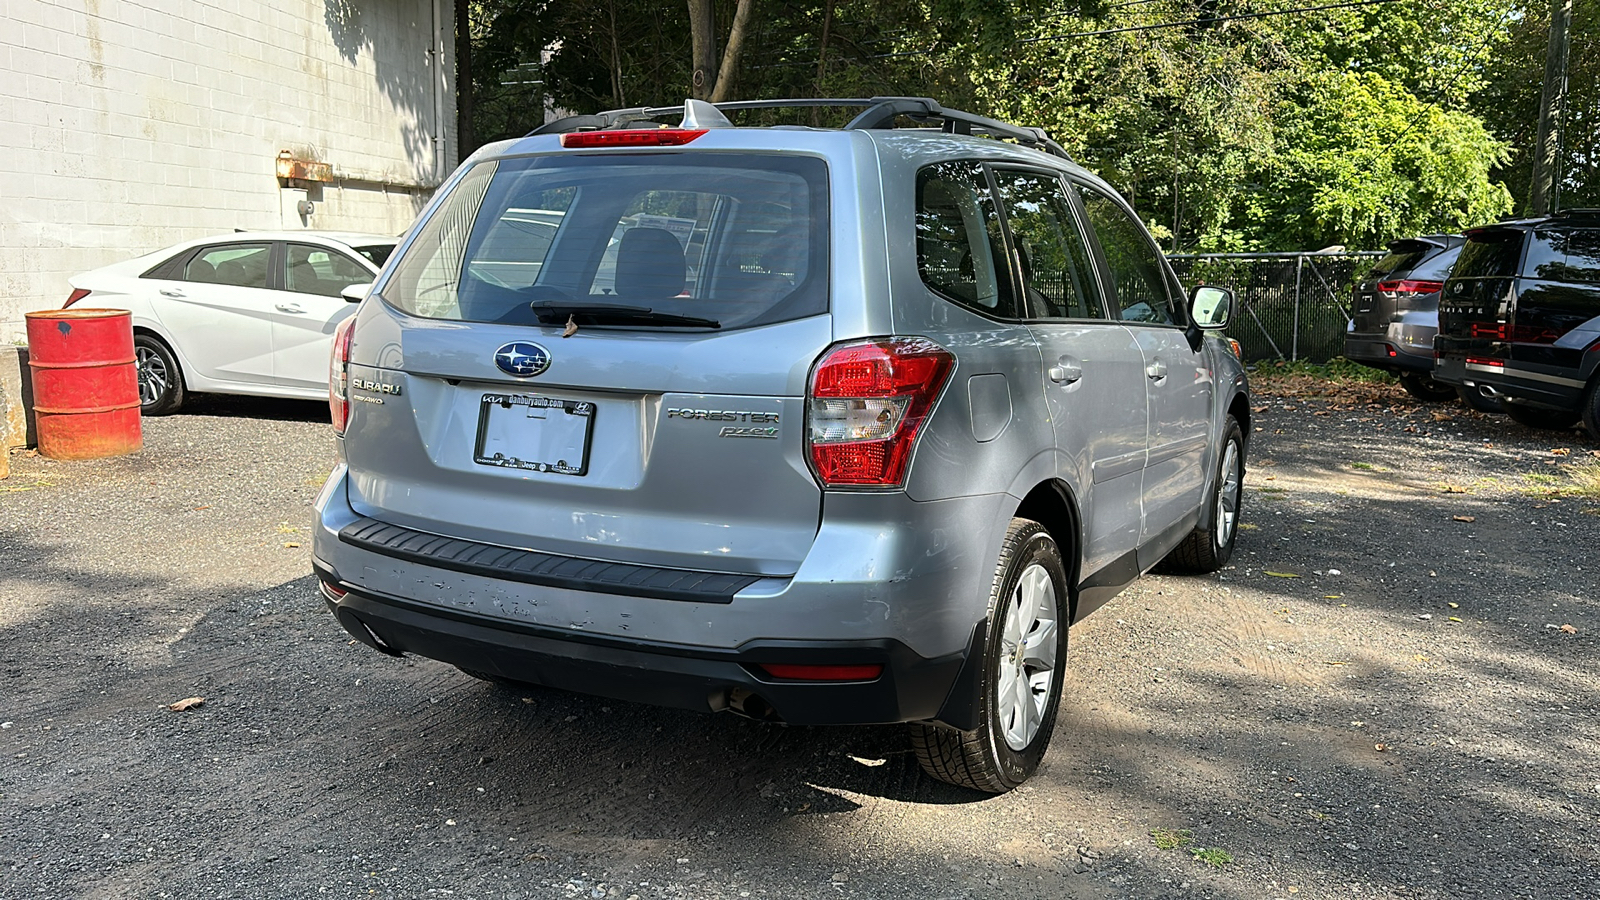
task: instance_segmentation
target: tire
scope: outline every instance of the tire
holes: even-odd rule
[[[183,405],[186,393],[181,369],[169,348],[158,338],[145,334],[139,334],[134,337],[135,359],[141,405],[139,410],[143,416],[158,416],[173,413]]]
[[[1469,408],[1480,412],[1496,414],[1506,412],[1505,404],[1499,398],[1492,398],[1484,395],[1476,388],[1458,387],[1457,394],[1462,403]]]
[[[1426,375],[1414,373],[1406,373],[1398,376],[1399,381],[1404,390],[1416,399],[1427,402],[1448,402],[1457,398],[1457,391],[1455,387],[1437,381]]]
[[[1581,414],[1578,410],[1554,410],[1513,403],[1504,404],[1506,414],[1515,421],[1530,429],[1541,430],[1569,430],[1580,420]]]
[[[1583,423],[1590,436],[1600,442],[1600,377],[1596,377],[1589,386],[1581,406]]]
[[[1223,440],[1209,502],[1210,522],[1204,520],[1162,561],[1163,570],[1177,573],[1202,574],[1217,571],[1225,565],[1231,556],[1237,536],[1242,497],[1242,485],[1244,474],[1244,447],[1242,431],[1232,415],[1226,418],[1223,430]]]
[[[921,767],[932,777],[951,784],[998,795],[1024,783],[1038,768],[1055,726],[1063,682],[1070,608],[1065,568],[1057,545],[1041,524],[1018,517],[1010,522],[1002,547],[988,605],[988,626],[980,682],[981,727],[969,732],[918,723],[910,725],[912,744]]]

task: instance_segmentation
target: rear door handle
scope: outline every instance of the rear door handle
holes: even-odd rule
[[[1147,365],[1146,371],[1149,378],[1156,381],[1163,379],[1167,373],[1167,369],[1166,364],[1157,358]]]
[[[1056,365],[1049,368],[1047,374],[1051,381],[1056,383],[1069,384],[1077,382],[1082,376],[1082,367],[1080,362],[1071,356],[1061,356]]]
[[[282,312],[296,314],[303,314],[307,311],[297,304],[276,304],[275,308]]]
[[[164,296],[171,298],[176,298],[181,299],[186,297],[186,295],[183,291],[175,289],[160,289],[159,293]]]

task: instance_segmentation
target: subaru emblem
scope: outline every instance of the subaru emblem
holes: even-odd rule
[[[540,375],[550,367],[551,356],[545,348],[535,343],[522,341],[502,345],[494,355],[495,364],[503,371],[513,376],[526,378]]]

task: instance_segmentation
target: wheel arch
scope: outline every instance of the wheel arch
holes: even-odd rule
[[[1079,599],[1077,590],[1082,558],[1082,538],[1081,517],[1076,499],[1070,487],[1059,479],[1049,479],[1038,484],[1024,496],[1013,517],[1030,519],[1041,524],[1055,542],[1061,554],[1068,581],[1066,588],[1069,598],[1071,621],[1075,621]]]

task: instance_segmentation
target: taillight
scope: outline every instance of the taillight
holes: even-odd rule
[[[808,446],[815,473],[824,486],[899,486],[903,481],[919,431],[954,366],[954,357],[945,349],[923,338],[899,337],[852,343],[831,349],[814,369],[808,400]]]
[[[87,289],[79,288],[74,288],[62,308],[64,309],[70,307],[77,302],[90,295],[91,291]]]
[[[329,401],[332,425],[336,434],[343,435],[347,425],[349,414],[348,391],[348,366],[355,315],[343,320],[337,327],[333,337],[330,359],[329,378]]]
[[[705,134],[707,129],[645,129],[641,130],[592,131],[567,133],[559,136],[562,148],[601,148],[624,147],[680,146],[690,142]]]
[[[1440,292],[1444,283],[1436,281],[1407,280],[1380,281],[1377,286],[1379,290],[1388,293],[1415,293],[1419,294],[1434,293]]]
[[[1504,360],[1492,358],[1468,356],[1464,359],[1467,366],[1479,366],[1497,368],[1504,368],[1505,364]]]
[[[1479,322],[1468,325],[1468,336],[1473,338],[1522,343],[1550,344],[1560,339],[1561,333],[1552,329],[1527,326],[1517,326],[1505,323],[1488,323]]]
[[[883,666],[879,664],[837,665],[763,664],[758,667],[773,679],[808,681],[873,681],[882,675]]]

